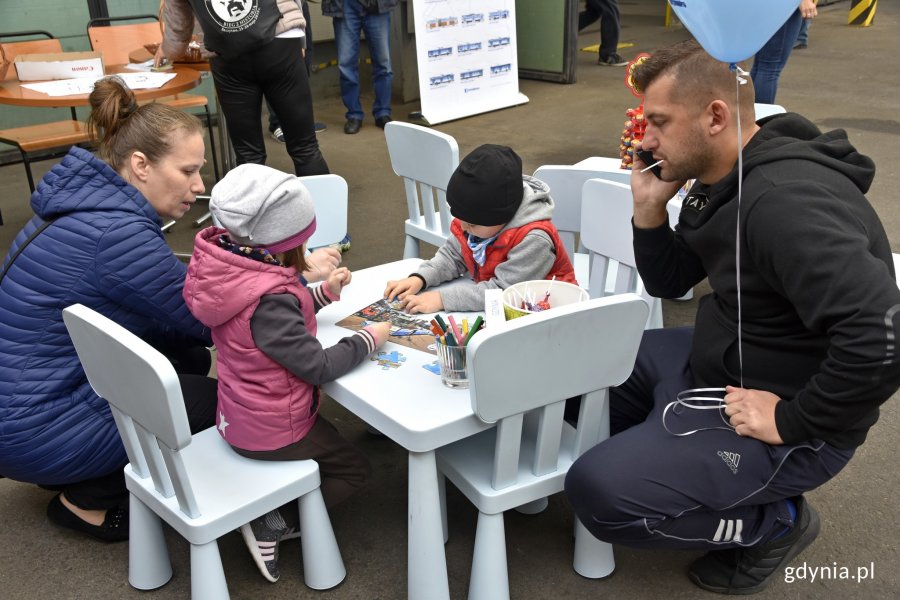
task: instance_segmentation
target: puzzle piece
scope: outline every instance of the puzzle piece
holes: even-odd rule
[[[408,359],[398,351],[386,352],[382,351],[371,357],[370,360],[375,361],[385,370],[399,368],[403,362],[404,362]]]
[[[434,361],[431,363],[422,365],[424,369],[425,369],[437,375],[440,375],[440,366],[438,361]]]

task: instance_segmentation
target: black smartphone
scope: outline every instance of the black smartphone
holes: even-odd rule
[[[658,161],[654,158],[651,152],[642,149],[635,152],[643,162],[648,166],[652,165]],[[650,168],[650,170],[657,178],[661,178],[661,168],[659,164]]]

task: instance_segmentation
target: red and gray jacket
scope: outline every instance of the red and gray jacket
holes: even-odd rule
[[[558,279],[576,284],[573,267],[555,228],[551,221],[554,205],[548,184],[523,174],[523,199],[517,212],[487,248],[485,265],[476,269],[472,254],[457,221],[451,223],[452,234],[431,260],[422,263],[417,270],[429,288],[468,274],[473,279],[471,283],[446,287],[439,291],[444,309],[448,311],[479,311],[484,309],[484,291],[488,289],[503,289],[523,281],[548,279],[556,275]]]

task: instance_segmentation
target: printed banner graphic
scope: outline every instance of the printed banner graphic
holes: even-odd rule
[[[528,102],[528,98],[519,93],[515,14],[515,0],[414,0],[414,10],[420,93],[423,117],[433,124]]]

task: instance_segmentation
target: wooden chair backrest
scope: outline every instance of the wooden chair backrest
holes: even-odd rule
[[[129,53],[144,46],[153,43],[158,44],[163,40],[159,22],[152,21],[143,23],[113,24],[106,26],[94,26],[88,28],[88,35],[92,49],[102,53],[104,65],[128,64],[129,60]]]
[[[46,39],[30,40],[14,42],[0,42],[5,56],[10,63],[14,63],[16,57],[20,55],[29,54],[54,53],[63,52],[60,40],[55,39]],[[2,80],[4,81],[17,79],[17,73],[15,67],[11,64]]]

